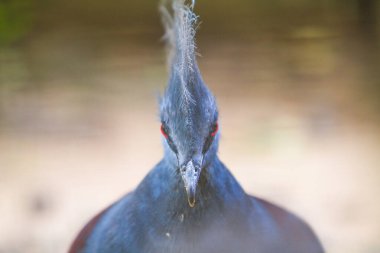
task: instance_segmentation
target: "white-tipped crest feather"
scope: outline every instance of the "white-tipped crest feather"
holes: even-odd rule
[[[165,1],[160,8],[165,29],[165,33],[164,38],[167,44],[168,63],[170,69],[179,79],[182,90],[183,100],[183,109],[188,110],[190,104],[194,104],[195,102],[188,88],[188,83],[194,81],[193,79],[196,74],[197,69],[195,56],[196,52],[195,36],[196,32],[197,15],[192,11],[196,0],[192,0],[190,5],[186,4],[186,0],[171,0],[168,2],[172,3],[172,14],[165,6]]]

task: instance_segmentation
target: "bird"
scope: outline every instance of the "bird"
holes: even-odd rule
[[[221,133],[218,121],[219,114],[216,99],[203,80],[197,61],[197,50],[195,40],[196,31],[199,18],[194,12],[194,0],[189,3],[185,0],[171,0],[160,7],[165,31],[164,37],[167,45],[169,73],[168,84],[159,100],[162,141],[164,150],[163,158],[157,164],[145,177],[133,191],[127,194],[97,215],[84,226],[69,248],[69,253],[244,253],[324,253],[323,246],[309,225],[296,215],[266,200],[247,194],[229,170],[218,157],[218,149]]]

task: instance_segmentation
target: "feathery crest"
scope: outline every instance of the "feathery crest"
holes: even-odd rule
[[[195,26],[197,22],[198,16],[193,11],[193,7],[195,3],[195,0],[192,1],[190,5],[186,4],[186,0],[171,0],[172,6],[172,13],[162,4],[160,8],[165,28],[165,33],[164,38],[167,44],[168,62],[170,68],[172,80],[178,80],[181,86],[183,104],[180,106],[185,110],[190,110],[189,104],[196,104],[189,89],[189,84],[196,82],[199,74],[195,58],[196,50],[195,38],[196,30]]]

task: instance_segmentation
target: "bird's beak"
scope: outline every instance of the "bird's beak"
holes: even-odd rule
[[[181,171],[182,178],[184,182],[185,187],[188,198],[188,202],[190,207],[194,207],[195,206],[196,198],[195,199],[196,193],[196,189],[201,169],[201,166],[193,162],[193,160],[190,160],[186,165],[182,166]]]

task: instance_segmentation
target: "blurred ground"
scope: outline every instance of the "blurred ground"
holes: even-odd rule
[[[200,1],[196,8],[203,20],[198,35],[198,46],[202,56],[199,60],[204,78],[218,98],[223,133],[219,155],[248,192],[275,202],[297,213],[311,224],[330,253],[380,253],[380,204],[378,200],[380,181],[379,69],[380,65],[378,7],[375,1],[322,1],[314,2],[303,0],[268,3],[264,1]],[[76,233],[91,216],[136,186],[162,155],[156,103],[157,94],[166,84],[165,60],[156,2],[114,1],[110,3],[78,1],[74,2],[54,1],[31,2],[18,0],[11,0],[0,3],[0,145],[0,253],[34,252],[47,253],[65,252]]]

